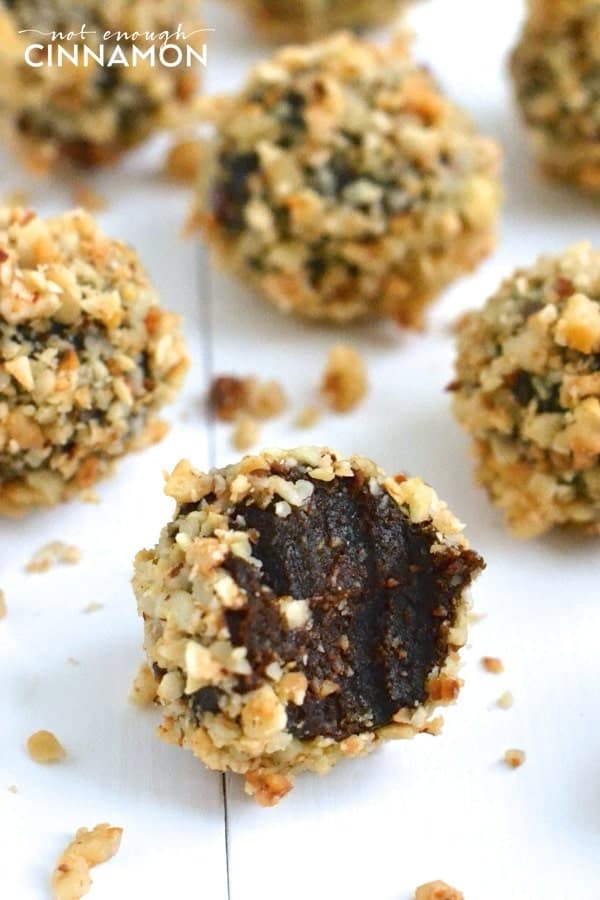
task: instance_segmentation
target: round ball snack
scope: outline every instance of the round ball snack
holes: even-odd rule
[[[381,49],[344,33],[317,44],[282,49],[269,61],[255,67],[239,95],[216,99],[205,108],[217,128],[210,163],[202,172],[196,220],[223,263],[284,311],[293,311],[310,317],[343,321],[369,314],[391,316],[408,325],[420,324],[423,307],[449,282],[471,269],[492,250],[499,202],[498,149],[494,143],[477,135],[465,115],[441,95],[430,74],[410,61],[404,43]]]
[[[195,47],[202,40],[194,0],[83,0],[74,4],[71,0],[15,0],[0,7],[0,117],[5,135],[27,165],[43,171],[62,161],[88,166],[110,163],[160,129],[173,127],[188,120],[197,83],[196,70],[188,64],[186,46]],[[186,34],[197,33],[186,41],[172,41],[183,53],[181,65],[174,65],[176,48],[165,51],[166,66],[160,55],[162,39],[150,40],[150,34],[174,33],[180,22]],[[43,37],[39,32],[79,32],[84,25],[87,36],[61,41]],[[29,52],[33,65],[25,63],[26,50],[30,44],[43,44],[43,49]],[[114,38],[116,32],[140,33],[135,40]],[[63,52],[77,59],[77,66],[58,54]],[[84,51],[104,58],[104,66]],[[18,33],[25,29],[36,29],[36,33]],[[111,63],[114,53],[118,54],[117,62]],[[108,31],[114,36],[103,39]]]
[[[600,191],[600,94],[597,89],[600,72],[600,0],[530,0],[528,20],[512,56],[511,65],[518,101],[529,132],[534,151],[547,174],[572,182],[589,191]]]
[[[458,522],[430,488],[417,478],[388,477],[371,462],[361,457],[342,458],[326,448],[301,448],[289,451],[268,451],[243,458],[239,464],[201,474],[183,460],[167,481],[167,492],[178,501],[173,520],[164,528],[157,547],[137,554],[134,587],[145,628],[145,649],[157,681],[157,697],[166,714],[159,733],[169,741],[192,750],[209,768],[245,774],[246,790],[263,805],[273,805],[292,787],[290,776],[301,768],[323,773],[342,758],[364,755],[384,740],[440,730],[440,719],[430,719],[436,706],[454,701],[458,693],[457,652],[466,640],[469,583],[483,566],[482,558],[469,549]]]
[[[269,38],[277,40],[306,41],[321,37],[333,31],[346,28],[354,30],[360,30],[390,21],[407,4],[407,0],[237,0],[238,4],[246,13],[258,30]]]
[[[531,537],[558,525],[579,525],[594,533],[600,529],[600,253],[581,244],[554,258],[542,258],[529,269],[516,271],[487,302],[482,310],[471,313],[462,321],[459,332],[454,399],[455,416],[473,437],[479,481],[486,487],[493,501],[504,510],[509,528],[518,536]]]
[[[0,207],[0,514],[21,514],[31,507],[53,505],[86,489],[110,471],[113,459],[161,438],[166,428],[156,417],[157,410],[174,397],[188,363],[176,316],[163,310],[134,252],[122,243],[105,237],[89,214],[77,211],[45,220],[26,210]]]

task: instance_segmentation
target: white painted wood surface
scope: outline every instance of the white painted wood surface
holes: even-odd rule
[[[48,895],[48,876],[57,855],[75,828],[107,820],[126,829],[117,858],[95,871],[91,898],[185,898],[252,900],[323,898],[409,900],[416,884],[440,877],[461,888],[468,900],[596,900],[600,895],[600,727],[598,717],[600,607],[596,576],[598,541],[555,536],[523,545],[512,540],[472,479],[465,439],[452,420],[444,385],[450,380],[453,349],[449,325],[459,312],[482,301],[514,266],[587,237],[600,246],[598,204],[538,179],[527,152],[505,76],[505,60],[522,10],[519,1],[429,0],[412,11],[419,57],[433,66],[443,83],[506,148],[507,199],[498,253],[475,274],[450,290],[432,312],[428,333],[405,336],[386,323],[335,330],[286,319],[209,266],[200,247],[178,238],[190,197],[157,178],[160,142],[92,181],[110,203],[100,220],[107,231],[135,245],[168,305],[183,314],[194,363],[182,397],[168,413],[173,429],[163,444],[123,461],[115,478],[99,487],[100,506],[74,504],[0,525],[0,587],[6,591],[9,614],[0,624],[0,897],[4,900],[41,900]],[[342,764],[329,777],[304,776],[278,808],[263,811],[246,798],[236,778],[227,778],[225,817],[223,781],[187,754],[153,739],[157,715],[127,705],[128,686],[140,660],[141,630],[129,584],[133,553],[154,541],[172,506],[162,494],[161,472],[186,454],[199,466],[233,460],[228,428],[208,425],[202,398],[211,373],[257,373],[283,381],[293,409],[263,429],[264,445],[328,442],[343,451],[367,453],[391,471],[403,469],[428,479],[466,523],[473,544],[489,563],[474,592],[476,607],[488,616],[474,628],[464,657],[466,686],[440,737],[390,745],[368,760]],[[294,413],[311,398],[329,346],[342,338],[358,347],[368,362],[372,389],[366,405],[347,417],[327,416],[309,432],[293,427]],[[209,91],[235,87],[250,64],[265,52],[235,15],[215,2],[206,4],[206,22],[215,28],[206,80]],[[29,181],[14,162],[3,159],[0,192],[27,185],[38,210],[51,213],[71,205],[69,186]],[[23,566],[38,547],[53,538],[73,542],[84,552],[81,565],[24,576]],[[64,765],[37,767],[23,752],[27,735],[41,727],[54,730],[70,752]],[[528,762],[515,772],[498,763],[508,747],[524,748]],[[484,674],[478,662],[482,655],[500,655],[507,669],[503,677]],[[516,699],[511,711],[497,710],[494,700],[508,688]],[[95,613],[80,612],[92,600],[105,605]]]

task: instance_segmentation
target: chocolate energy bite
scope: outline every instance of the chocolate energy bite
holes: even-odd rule
[[[529,0],[529,16],[512,56],[511,68],[519,104],[530,134],[533,149],[546,173],[572,182],[589,191],[600,191],[600,0]]]
[[[197,82],[197,68],[188,64],[186,45],[198,48],[204,36],[199,32],[187,40],[172,40],[183,52],[181,65],[173,65],[176,49],[167,52],[168,66],[161,63],[159,52],[162,41],[150,39],[152,34],[175,33],[179,24],[188,35],[200,28],[195,0],[77,0],[13,0],[0,5],[0,126],[20,157],[33,168],[44,170],[65,161],[89,167],[112,162],[157,130],[182,124],[190,115]],[[87,36],[52,40],[40,32],[78,33],[84,25]],[[43,44],[43,49],[29,53],[35,65],[26,64],[25,51],[30,44]],[[115,37],[117,32],[139,35],[134,41]],[[67,51],[79,64],[72,64],[57,54]],[[116,51],[123,62],[108,64]],[[85,52],[90,51],[105,61],[103,65]],[[156,54],[144,58],[136,54]]]
[[[164,739],[189,749],[210,768],[244,774],[247,792],[263,805],[273,805],[290,790],[292,774],[305,768],[323,774],[342,758],[362,756],[387,739],[408,738],[420,732],[437,733],[442,722],[431,718],[436,706],[454,701],[461,685],[457,677],[458,651],[465,643],[468,608],[467,588],[484,563],[463,538],[460,524],[431,489],[418,478],[388,477],[375,464],[361,457],[342,458],[326,447],[268,451],[244,458],[237,464],[203,474],[182,460],[167,481],[167,492],[177,503],[173,520],[164,528],[156,548],[138,553],[133,583],[145,630],[145,649],[157,682],[157,697],[166,714],[159,732]]]
[[[237,0],[239,6],[245,11],[252,22],[261,33],[272,39],[301,41],[315,39],[342,28],[357,30],[384,23],[392,19],[404,6],[408,5],[407,0]]]
[[[345,33],[319,43],[281,49],[272,59],[257,66],[238,95],[215,98],[204,107],[216,130],[209,164],[203,170],[199,188],[196,220],[223,263],[280,308],[314,318],[343,321],[370,314],[392,317],[408,325],[420,324],[423,307],[454,279],[477,265],[492,249],[500,194],[497,172],[499,152],[495,144],[477,134],[464,113],[442,95],[429,72],[411,62],[404,42],[382,49]]]
[[[109,472],[115,459],[161,438],[166,428],[156,417],[158,409],[173,398],[187,368],[187,358],[176,315],[164,311],[133,250],[105,236],[90,215],[79,210],[45,220],[24,209],[0,208],[0,514],[20,514],[35,506],[51,506],[86,489]]]
[[[472,436],[479,480],[505,514],[509,528],[517,535],[530,538],[558,525],[578,525],[592,532],[600,531],[600,253],[583,243],[556,257],[543,257],[529,269],[515,271],[481,309],[468,315],[460,325],[453,408],[460,422]]]

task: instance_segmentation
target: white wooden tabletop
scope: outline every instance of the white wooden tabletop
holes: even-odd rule
[[[0,622],[0,897],[4,900],[36,900],[48,897],[49,874],[57,856],[77,827],[105,821],[125,828],[121,850],[112,861],[94,870],[91,897],[205,900],[410,899],[417,884],[440,877],[464,891],[467,900],[596,900],[600,895],[600,726],[598,716],[600,607],[597,577],[598,541],[554,535],[527,544],[513,541],[473,480],[465,439],[452,419],[444,386],[450,380],[453,348],[449,326],[460,311],[480,303],[515,266],[584,238],[600,244],[598,205],[538,177],[526,148],[505,74],[505,61],[522,13],[519,0],[427,0],[412,11],[419,57],[433,67],[446,87],[505,148],[506,203],[498,252],[476,274],[453,287],[434,308],[426,334],[404,334],[383,322],[336,330],[287,319],[210,266],[199,243],[180,239],[190,193],[160,180],[161,140],[126,160],[118,169],[84,179],[110,201],[99,220],[106,231],[135,245],[168,306],[183,314],[193,365],[180,401],[166,413],[173,427],[163,444],[122,461],[114,478],[99,486],[99,506],[76,502],[17,521],[0,521],[0,587],[7,593],[8,617]],[[343,763],[327,777],[301,776],[291,794],[275,809],[261,809],[244,795],[239,780],[209,772],[190,755],[153,738],[160,713],[128,705],[128,690],[141,658],[142,631],[129,583],[135,551],[154,542],[173,505],[162,493],[162,472],[187,455],[198,468],[231,461],[230,428],[209,424],[204,411],[205,388],[214,373],[256,374],[281,380],[292,403],[289,412],[263,429],[265,446],[321,443],[370,456],[391,471],[405,470],[429,480],[467,525],[472,544],[487,558],[488,568],[474,588],[475,607],[487,617],[472,629],[463,672],[465,687],[458,704],[447,712],[443,735],[390,744],[367,760]],[[327,415],[310,431],[295,429],[294,416],[313,395],[329,347],[339,339],[357,346],[367,361],[372,388],[366,404],[346,417]],[[214,27],[205,84],[209,91],[235,88],[251,63],[267,52],[231,10],[206,2],[205,21]],[[72,205],[69,185],[28,179],[16,162],[2,158],[0,194],[25,186],[40,213],[56,212]],[[24,565],[38,547],[55,538],[77,545],[84,554],[80,565],[56,567],[46,574],[23,574]],[[23,747],[29,734],[43,727],[55,731],[69,752],[66,762],[49,768],[32,763]],[[513,772],[498,761],[510,746],[526,750],[526,765]],[[479,661],[485,655],[501,656],[507,670],[500,677],[484,673]],[[500,711],[494,702],[506,689],[514,693],[514,708]],[[104,605],[94,613],[81,612],[92,600]]]

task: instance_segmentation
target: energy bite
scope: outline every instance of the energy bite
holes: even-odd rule
[[[282,310],[339,322],[370,314],[393,317],[405,325],[419,325],[424,306],[455,278],[472,269],[492,250],[500,196],[497,145],[476,133],[466,115],[442,95],[429,72],[411,62],[404,42],[398,41],[384,50],[344,33],[305,47],[287,47],[253,70],[238,95],[214,98],[204,106],[206,115],[214,121],[215,139],[199,185],[196,221],[223,263]]]
[[[478,477],[493,501],[504,511],[509,529],[518,536],[532,537],[558,525],[581,525],[591,532],[600,531],[600,253],[583,243],[556,257],[543,257],[529,269],[519,270],[506,280],[480,311],[469,313],[459,327],[456,381],[450,386],[454,393],[454,411],[459,421],[472,436]]]
[[[323,774],[342,758],[365,755],[384,740],[440,731],[441,720],[431,718],[436,706],[454,701],[461,685],[457,677],[458,651],[465,643],[468,609],[467,589],[484,564],[462,535],[462,527],[430,487],[417,478],[388,477],[372,461],[359,457],[342,458],[327,448],[265,451],[228,467],[201,474],[182,460],[168,479],[166,490],[177,502],[174,518],[163,530],[157,547],[137,554],[133,584],[145,630],[145,649],[157,682],[157,697],[166,715],[159,734],[168,741],[187,748],[212,769],[244,774],[247,792],[263,805],[273,805],[292,788],[291,775],[304,768]]]
[[[51,506],[85,490],[109,472],[114,460],[130,450],[141,448],[163,437],[165,426],[155,416],[160,407],[173,399],[188,365],[178,317],[160,308],[157,296],[132,249],[103,235],[91,215],[79,210],[44,220],[24,209],[0,208],[0,514],[20,514],[35,506]]]
[[[0,6],[0,118],[4,132],[20,157],[33,168],[43,170],[65,161],[88,167],[110,163],[160,129],[177,126],[189,118],[197,82],[196,68],[186,64],[186,44],[197,49],[204,36],[199,32],[188,40],[171,41],[184,52],[181,65],[174,65],[176,48],[167,52],[168,65],[162,64],[159,52],[162,39],[151,40],[151,33],[175,33],[180,23],[187,35],[200,28],[195,0],[77,0],[13,0]],[[81,36],[53,41],[39,32],[79,32],[85,26],[85,41]],[[45,45],[31,55],[36,66],[25,63],[25,49],[32,43]],[[73,57],[77,51],[77,66],[58,56],[62,48]],[[135,41],[115,38],[116,32],[139,33]],[[90,56],[83,58],[84,46],[104,60],[104,66]],[[108,63],[116,51],[123,62]],[[133,54],[155,54],[154,60]],[[25,29],[36,29],[35,33],[18,34]],[[54,54],[49,65],[48,52]],[[108,31],[114,36],[103,39]]]
[[[301,41],[314,39],[336,30],[345,28],[359,30],[390,21],[402,7],[408,5],[407,0],[237,0],[239,6],[244,9],[248,16],[261,33],[272,39]]]
[[[600,0],[529,0],[529,16],[512,56],[511,67],[518,101],[531,137],[533,149],[546,173],[574,183],[589,191],[600,191],[600,35]]]

